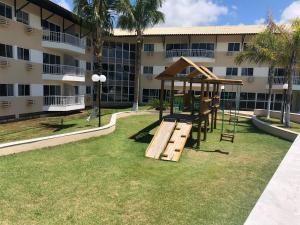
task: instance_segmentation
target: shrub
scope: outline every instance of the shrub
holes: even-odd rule
[[[160,108],[160,100],[158,99],[152,99],[149,104],[151,108],[153,108],[157,110],[161,109]],[[169,108],[169,102],[165,101],[163,103],[163,110],[167,110],[165,109]]]

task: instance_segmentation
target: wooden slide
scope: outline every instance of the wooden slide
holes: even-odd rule
[[[182,122],[178,122],[174,121],[162,121],[161,125],[156,132],[146,152],[146,157],[157,159],[160,159],[168,161],[179,161],[181,155],[184,149],[184,147],[190,134],[192,127],[191,123]]]

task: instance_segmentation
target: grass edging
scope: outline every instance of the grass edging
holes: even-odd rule
[[[126,111],[124,112],[120,112],[112,114],[110,121],[108,124],[101,127],[95,128],[79,131],[72,132],[63,134],[53,135],[43,137],[24,140],[11,142],[2,144],[0,144],[0,156],[8,155],[42,148],[64,144],[77,141],[105,135],[112,133],[116,127],[116,123],[117,119],[130,116],[139,115],[143,115],[157,113],[154,111],[144,111],[138,112]]]
[[[267,123],[257,118],[255,114],[253,117],[252,115],[252,123],[258,128],[262,130],[267,133],[271,134],[275,136],[292,142],[296,139],[299,134],[299,133],[291,131],[287,129],[281,128]]]

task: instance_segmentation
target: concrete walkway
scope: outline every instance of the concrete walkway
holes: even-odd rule
[[[249,216],[244,225],[300,225],[300,134],[294,142],[269,183],[253,209]]]

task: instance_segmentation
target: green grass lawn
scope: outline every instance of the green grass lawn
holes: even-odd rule
[[[290,123],[290,128],[286,128],[285,125],[280,123],[280,119],[273,118],[267,119],[267,117],[260,116],[257,118],[265,122],[278,127],[291,130],[292,131],[300,133],[300,125],[299,123],[291,122]]]
[[[150,115],[124,118],[119,120],[116,132],[110,135],[55,147],[44,150],[40,150],[8,156],[0,157],[0,224],[138,224],[226,225],[242,225],[289,148],[291,143],[261,132],[252,126],[249,120],[241,119],[235,143],[219,142],[219,129],[209,136],[207,142],[202,145],[200,151],[190,150],[184,152],[180,161],[176,163],[154,160],[145,158],[144,154],[156,127],[153,123],[158,117]],[[188,147],[192,146],[193,142],[189,141]]]
[[[13,122],[8,123],[0,125],[0,143],[4,143],[14,141],[27,139],[46,136],[51,135],[60,134],[70,132],[98,127],[98,118],[95,118],[89,121],[87,121],[88,116],[91,114],[92,110],[86,110],[79,113],[75,114],[60,116],[52,116],[46,117]],[[126,111],[130,111],[132,108],[116,108],[110,109],[102,109],[102,125],[109,123],[112,114],[117,112]],[[149,106],[143,106],[139,108],[142,110],[149,109]],[[60,122],[63,118],[63,124]]]

